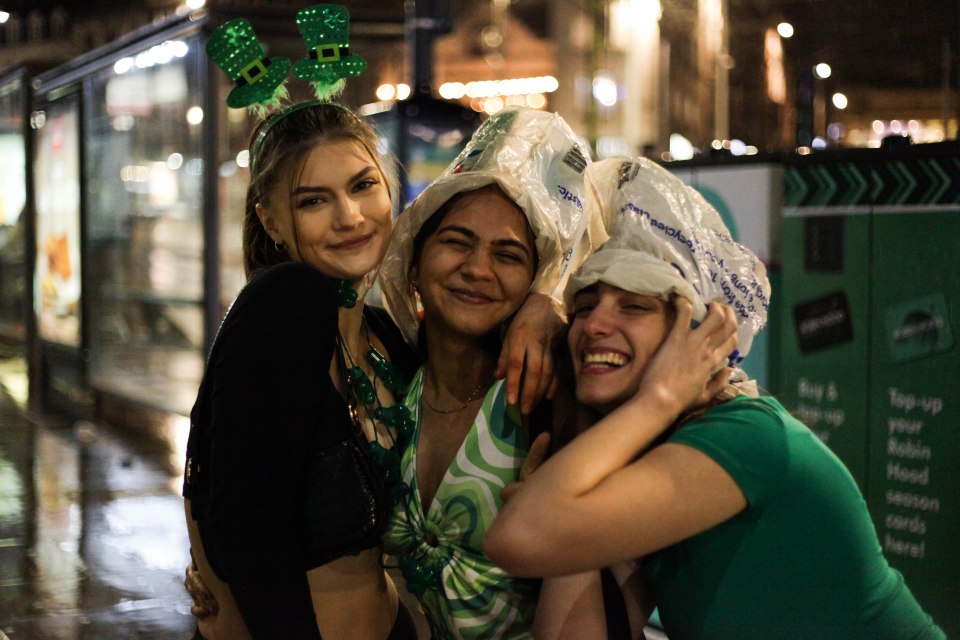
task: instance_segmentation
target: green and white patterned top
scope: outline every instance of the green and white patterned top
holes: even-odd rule
[[[491,562],[482,551],[482,539],[503,504],[500,493],[505,485],[515,480],[528,450],[528,442],[516,407],[508,407],[503,380],[495,382],[488,391],[473,424],[439,486],[426,515],[421,503],[416,471],[416,456],[419,442],[423,367],[412,380],[405,399],[416,425],[401,459],[402,478],[406,487],[405,502],[397,505],[383,537],[385,550],[399,559],[409,590],[418,596],[430,621],[435,639],[530,638],[540,581],[512,577]],[[433,546],[424,541],[427,530],[435,536],[438,545]]]

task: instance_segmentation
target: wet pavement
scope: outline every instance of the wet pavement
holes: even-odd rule
[[[66,640],[189,639],[195,629],[182,579],[190,555],[177,479],[169,469],[169,459],[149,447],[143,447],[104,425],[24,412],[17,359],[0,359],[0,640]]]
[[[190,600],[183,587],[183,572],[189,560],[189,547],[179,489],[182,478],[177,475],[183,456],[182,434],[189,424],[176,424],[148,439],[104,424],[51,415],[37,415],[26,410],[26,372],[21,358],[5,357],[0,344],[0,640],[189,640],[196,626],[190,613]],[[396,570],[390,571],[408,608],[418,610],[416,600],[403,588],[403,576]],[[420,638],[429,636],[424,618],[416,617]],[[666,640],[662,632],[647,627],[647,639]]]

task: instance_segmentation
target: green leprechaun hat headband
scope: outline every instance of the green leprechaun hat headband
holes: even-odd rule
[[[308,57],[298,62],[292,70],[295,76],[312,84],[318,98],[331,97],[342,91],[346,77],[359,75],[366,67],[365,59],[349,51],[348,33],[349,29],[349,12],[344,6],[332,4],[317,4],[298,11],[296,18],[297,24],[308,51]]]
[[[284,57],[267,58],[249,21],[239,18],[224,23],[211,36],[206,47],[207,54],[228,76],[236,85],[227,97],[227,105],[233,108],[249,107],[260,112],[277,107],[289,96],[284,84],[292,62]],[[311,83],[318,100],[328,101],[340,93],[345,85],[345,78],[361,74],[367,65],[364,59],[348,50],[349,13],[345,6],[333,4],[317,4],[298,11],[296,17],[297,24],[308,50],[308,56],[294,66],[294,75]]]
[[[221,25],[211,36],[206,46],[207,54],[228,76],[236,85],[228,95],[226,102],[231,108],[277,106],[289,96],[283,84],[292,62],[286,57],[267,58],[249,22],[240,17]]]

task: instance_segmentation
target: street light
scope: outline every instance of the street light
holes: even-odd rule
[[[794,35],[794,28],[791,23],[786,22],[782,22],[777,25],[777,31],[781,38],[788,39]]]
[[[0,24],[4,24],[5,23],[9,20],[10,16],[8,12],[0,10]]]
[[[830,77],[832,73],[832,70],[829,64],[823,62],[816,64],[813,71],[816,77],[820,79],[825,79]]]

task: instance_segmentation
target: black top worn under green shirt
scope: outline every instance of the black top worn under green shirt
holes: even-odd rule
[[[305,571],[339,556],[378,544],[378,535],[348,542],[344,549],[330,549],[329,557],[319,560],[306,558],[302,512],[308,465],[317,452],[352,437],[347,407],[328,374],[337,336],[338,307],[333,282],[307,265],[289,263],[275,266],[256,276],[240,293],[225,318],[212,349],[191,418],[184,497],[189,497],[211,567],[230,587],[246,625],[254,638],[319,638]],[[384,310],[366,307],[363,312],[369,328],[386,345],[388,357],[408,381],[419,364]],[[338,495],[337,486],[330,487],[331,495]]]

